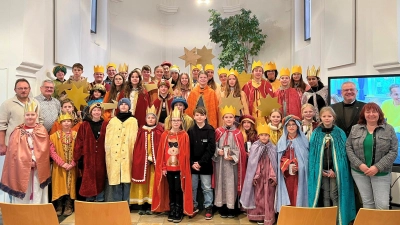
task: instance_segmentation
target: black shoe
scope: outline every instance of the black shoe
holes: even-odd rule
[[[182,206],[181,206],[177,204],[175,208],[175,215],[173,219],[173,222],[176,223],[180,223],[182,221],[183,217],[183,210]]]
[[[228,209],[228,212],[227,217],[230,218],[234,218],[235,216],[235,214],[234,209]]]
[[[168,215],[168,220],[169,222],[173,222],[173,221],[175,214],[175,205],[176,204],[172,203],[170,205],[170,211]]]

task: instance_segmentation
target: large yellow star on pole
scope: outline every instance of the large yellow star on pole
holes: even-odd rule
[[[87,104],[86,100],[85,100],[89,94],[84,90],[84,86],[82,86],[78,88],[73,84],[71,89],[69,90],[65,90],[65,91],[68,96],[68,98],[72,100],[76,109],[80,110],[81,106],[86,106]]]
[[[236,110],[236,115],[239,116],[240,116],[240,111],[243,107],[242,103],[240,99],[241,98],[236,98],[231,95],[227,96],[229,97],[221,98],[221,102],[219,106],[220,109],[224,108],[226,106],[233,106]]]
[[[104,109],[104,110],[115,109],[118,107],[118,102],[114,100],[112,100],[112,103],[102,103],[102,105]]]
[[[196,48],[191,49],[193,50],[188,50],[188,49],[184,47],[184,55],[183,55],[179,57],[180,59],[185,60],[185,67],[187,67],[189,65],[195,65],[197,64],[197,60],[202,57],[200,55],[196,54]]]
[[[204,68],[206,64],[212,64],[212,59],[216,57],[212,54],[212,49],[207,49],[206,46],[203,46],[202,49],[197,49],[197,54],[201,56],[202,57],[197,60],[197,64],[201,64]]]
[[[261,104],[259,105],[257,109],[260,111],[261,111],[261,116],[269,116],[272,110],[275,109],[279,109],[281,108],[281,104],[278,103],[278,98],[274,98],[269,95],[265,98],[261,98],[260,100]]]
[[[242,89],[244,85],[250,80],[251,80],[251,78],[252,74],[249,74],[244,71],[243,70],[241,74],[239,74],[238,79],[239,84]]]

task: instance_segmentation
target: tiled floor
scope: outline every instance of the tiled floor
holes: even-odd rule
[[[215,214],[213,220],[205,220],[204,217],[205,212],[204,210],[195,217],[189,219],[186,215],[180,224],[185,225],[208,225],[223,224],[227,225],[232,224],[238,225],[239,224],[251,224],[255,225],[258,223],[253,223],[248,220],[246,216],[242,214],[238,217],[231,219],[224,219],[220,218],[219,213]],[[137,211],[133,211],[131,214],[131,220],[132,224],[137,225],[152,225],[173,224],[167,221],[167,214],[159,215],[144,215],[142,216],[138,215]],[[75,215],[73,214],[60,223],[63,225],[74,225],[74,220]]]

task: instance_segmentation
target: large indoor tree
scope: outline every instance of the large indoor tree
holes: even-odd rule
[[[249,71],[251,64],[252,57],[257,55],[265,42],[267,35],[262,33],[262,30],[259,26],[259,21],[255,15],[251,15],[251,11],[242,8],[240,13],[229,17],[223,18],[221,17],[221,13],[213,9],[208,10],[211,14],[207,22],[211,22],[212,31],[210,33],[210,37],[211,41],[219,45],[222,49],[222,50],[218,57],[220,61],[219,67],[232,67],[238,70],[239,72],[244,71]]]

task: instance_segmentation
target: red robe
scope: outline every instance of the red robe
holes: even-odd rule
[[[294,149],[293,149],[289,147],[281,158],[280,164],[280,168],[284,175],[287,189],[291,205],[292,206],[296,206],[297,195],[298,185],[298,175],[297,171],[295,175],[290,175],[289,172],[289,166],[292,162],[293,163],[298,167],[298,163],[296,157],[295,159],[295,154]]]
[[[148,155],[147,154],[147,134],[150,132],[146,129],[140,127],[137,137],[133,153],[132,170],[132,182],[139,183],[146,183],[147,173],[149,170],[149,163],[147,159]],[[163,132],[163,127],[159,124],[151,130],[151,136],[152,140],[151,140],[153,144],[152,149],[153,162],[156,162],[157,157],[157,153],[160,141],[160,138]]]
[[[289,115],[294,115],[298,117],[298,118],[302,118],[301,111],[301,102],[297,92],[295,88],[289,88],[284,90],[280,89],[279,89],[275,92],[275,96],[278,97],[278,102],[282,105],[281,109],[280,109],[283,114],[283,118]]]
[[[246,151],[244,147],[244,141],[243,136],[240,130],[237,129],[231,132],[234,136],[235,142],[237,147],[238,145],[240,153],[240,158],[238,164],[238,191],[238,195],[240,195],[242,190],[243,184],[245,178],[247,163],[247,155]],[[225,127],[220,127],[216,129],[215,134],[216,141],[218,144],[219,139],[221,138],[225,131]],[[211,182],[214,184],[214,180]],[[214,179],[214,175],[213,178]]]
[[[94,136],[89,121],[84,121],[80,127],[76,138],[73,158],[75,163],[77,164],[79,159],[83,156],[83,160],[82,183],[79,192],[80,195],[86,197],[92,197],[97,195],[103,191],[105,186],[106,169],[105,156],[105,138],[106,128],[108,123],[107,121],[103,121],[100,132],[100,137],[96,140]]]
[[[162,100],[159,96],[158,98],[154,100],[153,105],[155,106],[157,115],[157,118],[159,121],[161,112],[162,104]],[[169,93],[168,96],[166,99],[166,104],[165,109],[166,107],[167,116],[167,118],[169,114],[170,116],[170,112],[174,109],[171,108],[171,104],[173,100],[173,98]]]
[[[161,138],[161,142],[158,148],[156,163],[155,179],[153,192],[152,211],[159,212],[164,212],[170,210],[169,203],[169,194],[168,183],[166,177],[162,173],[163,161],[164,163],[165,150],[168,146],[168,138],[170,131],[168,130],[162,134]],[[188,134],[184,131],[181,131],[176,134],[178,140],[179,152],[179,158],[181,177],[181,186],[183,193],[183,210],[184,214],[191,216],[193,212],[192,183],[191,178],[190,155],[190,146]],[[175,133],[173,135],[175,138]]]
[[[146,111],[149,106],[150,108],[150,104],[149,96],[148,92],[144,89],[143,90],[139,92],[138,96],[137,105],[135,111],[134,117],[136,118],[138,123],[138,127],[141,127],[146,124]],[[125,97],[125,93],[122,91],[121,91],[118,97],[118,102],[121,98],[129,98],[129,94],[128,93],[128,97]],[[120,111],[116,110],[116,114]]]
[[[267,81],[263,79],[261,81],[261,85],[257,88],[255,88],[252,84],[252,80],[249,81],[243,86],[242,91],[244,91],[247,97],[247,98],[249,105],[249,114],[252,115],[253,115],[253,109],[254,101],[258,100],[256,99],[255,98],[256,90],[259,92],[262,98],[266,98],[268,94],[269,95],[273,97],[275,97],[274,96],[271,84]]]

